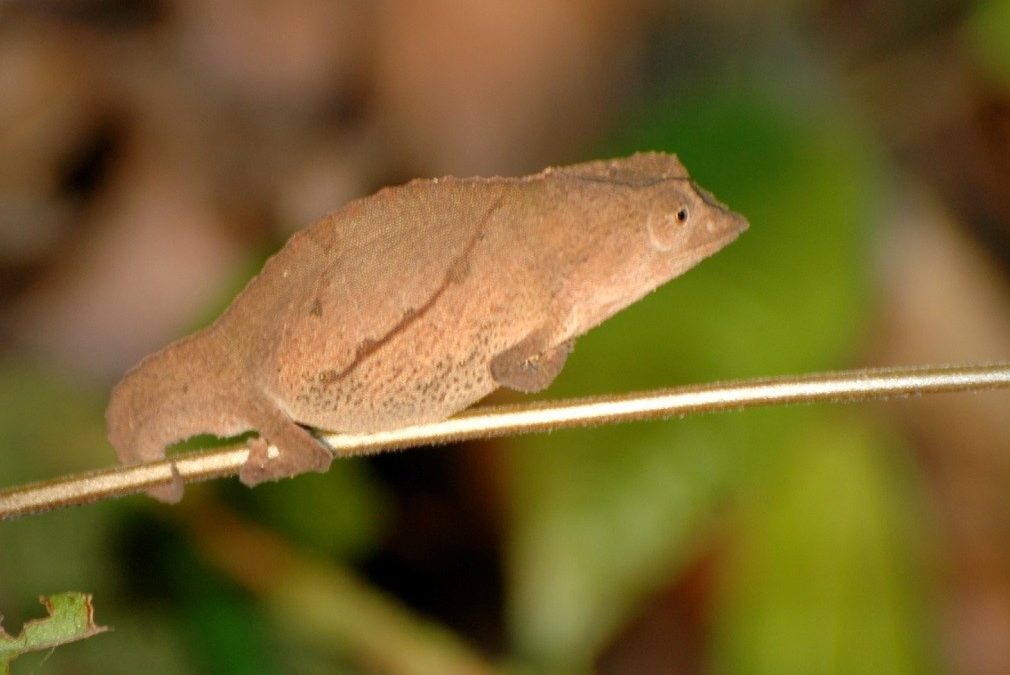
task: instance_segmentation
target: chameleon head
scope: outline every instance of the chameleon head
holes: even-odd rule
[[[686,177],[666,179],[632,189],[631,203],[635,216],[623,227],[631,229],[624,236],[634,242],[626,244],[629,251],[626,255],[638,260],[626,260],[623,269],[614,269],[613,273],[624,280],[624,286],[638,288],[640,297],[658,286],[683,273],[733,241],[749,227],[745,217],[731,211],[708,192]]]
[[[581,244],[579,256],[585,263],[585,273],[615,285],[628,285],[650,272],[658,275],[655,285],[665,282],[734,240],[749,225],[743,217],[730,211],[712,195],[691,180],[686,169],[675,155],[658,152],[643,152],[623,159],[591,162],[562,169],[558,172],[582,180],[581,188],[570,193],[577,203],[570,210],[583,213],[578,229]]]
[[[569,283],[572,288],[592,289],[592,294],[578,295],[571,320],[575,331],[595,324],[639,299],[662,284],[681,274],[734,240],[749,225],[743,217],[729,210],[685,175],[658,179],[644,184],[619,186],[623,198],[616,200],[586,201],[594,216],[586,220],[595,224],[582,242],[582,252],[572,269]]]
[[[749,226],[746,219],[731,211],[711,194],[687,178],[666,180],[641,189],[647,193],[642,200],[645,229],[649,248],[661,257],[666,257],[676,264],[689,259],[692,265],[731,242]]]

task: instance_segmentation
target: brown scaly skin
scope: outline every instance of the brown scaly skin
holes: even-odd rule
[[[328,468],[332,455],[305,427],[363,433],[447,418],[502,386],[524,391],[543,390],[561,370],[575,338],[732,241],[748,224],[694,184],[673,155],[648,153],[551,169],[527,177],[418,180],[353,202],[292,237],[211,327],[166,347],[130,371],[114,391],[106,414],[110,440],[124,463],[162,459],[166,446],[197,434],[234,435],[251,429],[259,432],[240,477],[247,484]],[[171,501],[182,497],[181,480],[154,495]],[[273,443],[280,453],[271,459],[265,450]]]

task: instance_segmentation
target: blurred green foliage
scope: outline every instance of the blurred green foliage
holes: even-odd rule
[[[986,0],[977,4],[966,26],[969,44],[973,51],[975,59],[987,76],[995,80],[997,85],[1005,89],[1010,88],[1010,0]]]
[[[233,482],[233,500],[245,505],[248,512],[261,522],[277,529],[302,548],[326,553],[345,560],[353,560],[374,549],[382,533],[388,506],[389,495],[383,493],[369,474],[367,466],[363,461],[335,461],[327,474],[307,474],[304,481],[283,481],[263,485],[252,500],[248,489]]]
[[[925,515],[910,507],[919,498],[908,476],[915,476],[915,468],[891,451],[890,437],[859,414],[833,413],[809,416],[811,421],[783,447],[782,469],[745,502],[737,526],[742,536],[727,567],[723,600],[717,610],[719,630],[712,654],[719,672],[750,673],[816,672],[875,673],[929,673],[939,654],[933,652],[924,582],[917,561],[922,542],[916,539],[920,520]]]
[[[852,416],[820,408],[756,411],[561,433],[515,440],[510,551],[511,594],[510,623],[517,650],[545,673],[583,670],[647,593],[669,580],[672,570],[693,553],[715,519],[723,518],[735,495],[752,494],[757,501],[781,488],[782,475],[796,476],[787,499],[793,519],[778,523],[777,538],[754,546],[762,552],[737,562],[746,587],[732,586],[724,602],[734,609],[718,619],[721,638],[712,659],[732,672],[882,672],[919,672],[927,649],[907,573],[896,574],[914,523],[897,515],[906,502],[889,496],[894,476],[869,458],[899,452],[887,438],[861,425],[834,422]],[[725,251],[582,338],[551,396],[640,389],[732,377],[807,371],[849,365],[867,331],[870,239],[880,211],[882,166],[868,139],[829,103],[755,89],[686,92],[646,106],[609,155],[645,148],[676,151],[697,181],[751,220],[751,229]],[[788,517],[758,510],[732,514],[747,523]],[[809,586],[779,594],[783,581],[802,571]],[[816,588],[834,575],[852,581],[841,588]],[[761,629],[764,616],[778,617],[785,630]],[[807,569],[796,570],[796,558],[809,558]],[[846,543],[825,550],[825,541]]]
[[[8,450],[0,454],[0,474],[10,483],[48,478],[61,473],[84,470],[111,459],[105,439],[102,392],[92,390],[70,381],[57,369],[34,364],[28,360],[0,359],[0,426]],[[56,451],[39,451],[38,448],[60,449]]]

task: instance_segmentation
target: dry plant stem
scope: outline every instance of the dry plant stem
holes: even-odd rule
[[[1010,387],[1010,362],[988,364],[874,369],[709,384],[622,395],[475,409],[446,421],[369,434],[337,434],[323,436],[339,455],[359,455],[414,446],[584,426],[773,405],[827,401],[859,401],[932,393],[985,390]],[[174,469],[187,483],[235,475],[247,457],[246,447],[230,447],[181,455],[165,461],[106,469],[7,489],[0,492],[0,520],[130,494],[170,483]]]
[[[244,520],[231,511],[208,500],[197,508],[180,510],[194,537],[198,554],[259,597],[279,628],[292,639],[316,645],[319,650],[350,658],[370,671],[399,675],[501,675],[504,671],[494,666],[448,630],[418,615],[365,583],[351,571],[334,562],[315,559],[292,547],[273,533]]]

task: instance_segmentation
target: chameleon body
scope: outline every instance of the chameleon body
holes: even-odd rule
[[[693,183],[676,156],[648,153],[551,169],[521,178],[446,178],[414,181],[352,202],[291,237],[212,325],[146,358],[116,385],[106,414],[110,440],[124,463],[162,459],[167,446],[200,433],[227,436],[257,430],[240,477],[247,484],[328,468],[333,454],[307,427],[347,432],[370,432],[447,418],[502,386],[523,391],[540,391],[554,380],[578,336],[734,240],[748,223]],[[182,482],[151,493],[168,501],[181,498]]]

